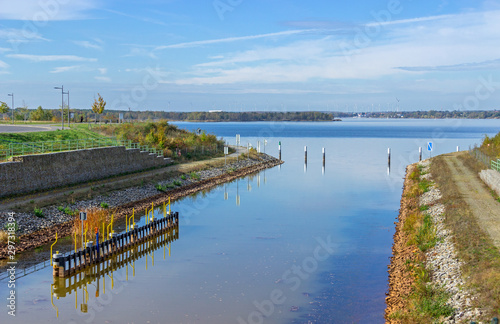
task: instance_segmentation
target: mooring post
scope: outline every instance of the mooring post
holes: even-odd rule
[[[281,140],[279,143],[279,148],[278,146],[279,152],[279,161],[281,161]]]
[[[307,162],[307,146],[304,146],[304,160],[306,164]]]
[[[325,166],[326,157],[325,154],[325,149],[323,146],[322,150],[323,160],[323,166]]]
[[[419,147],[419,161],[422,161],[422,147]]]
[[[389,167],[391,163],[391,150],[392,149],[388,148],[388,163]]]
[[[460,147],[458,145],[457,147],[457,152],[461,151],[460,150]]]

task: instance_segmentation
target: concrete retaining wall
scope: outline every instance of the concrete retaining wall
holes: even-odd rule
[[[171,160],[146,152],[142,152],[138,149],[127,149],[123,147],[109,147],[107,148],[100,148],[35,155],[18,156],[13,158],[13,162],[0,163],[0,197],[15,194],[31,192],[37,190],[43,190],[82,182],[100,179],[124,173],[138,171],[151,168],[164,166],[170,164]]]
[[[479,175],[482,180],[493,190],[500,196],[500,173],[494,170],[489,169],[487,170],[482,170]]]

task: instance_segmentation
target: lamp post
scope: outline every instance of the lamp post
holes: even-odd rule
[[[69,94],[69,90],[66,92],[63,93],[68,95],[68,127],[70,127],[70,105]]]
[[[62,97],[61,114],[62,126],[62,130],[64,130],[64,112],[63,108],[64,104],[64,98],[63,100],[64,93],[63,86],[59,87],[54,87],[54,89],[61,89]]]
[[[15,94],[11,93],[7,95],[12,97],[12,124],[14,124],[14,95]]]

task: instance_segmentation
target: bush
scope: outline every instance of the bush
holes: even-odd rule
[[[101,208],[105,209],[109,208],[109,204],[104,202],[101,202],[100,207],[101,205]]]
[[[42,213],[44,212],[40,209],[36,208],[34,210],[35,217],[36,216],[40,218],[44,218],[46,216]]]

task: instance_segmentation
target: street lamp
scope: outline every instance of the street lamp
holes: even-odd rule
[[[64,101],[63,97],[64,93],[63,86],[59,87],[54,87],[54,89],[61,89],[62,97],[61,113],[62,125],[62,130],[64,130],[64,113],[63,109]]]
[[[14,124],[14,95],[15,94],[11,93],[7,95],[12,97],[12,124]]]
[[[68,127],[70,127],[70,105],[69,101],[70,103],[69,96],[69,90],[63,94],[67,94],[68,96]]]

